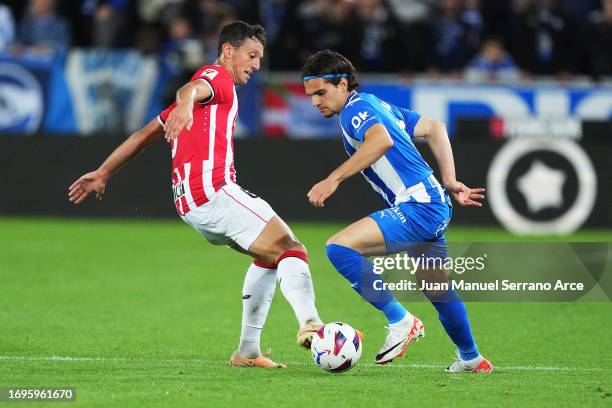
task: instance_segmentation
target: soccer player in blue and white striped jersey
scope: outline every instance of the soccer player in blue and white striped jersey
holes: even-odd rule
[[[316,53],[309,58],[302,69],[302,77],[306,93],[312,98],[312,104],[326,117],[339,116],[344,146],[350,158],[323,180],[313,186],[308,195],[311,205],[323,207],[325,200],[333,194],[341,182],[359,172],[363,174],[374,190],[387,205],[386,209],[376,212],[350,225],[330,238],[327,243],[327,255],[337,271],[345,277],[362,297],[385,315],[389,324],[389,333],[376,358],[376,363],[385,364],[403,355],[412,341],[424,335],[424,324],[403,307],[388,289],[373,288],[373,283],[381,278],[374,272],[373,265],[366,257],[407,251],[410,256],[419,256],[424,250],[427,257],[447,258],[448,254],[444,234],[452,217],[452,205],[448,192],[460,206],[482,206],[484,188],[469,188],[456,179],[452,150],[444,124],[421,116],[415,112],[392,105],[370,94],[358,92],[358,83],[353,65],[340,54],[329,50]],[[440,321],[457,349],[459,358],[446,369],[451,372],[491,372],[492,366],[479,352],[473,338],[465,306],[458,294],[452,290],[424,292],[438,311]],[[434,178],[433,171],[421,156],[414,144],[413,137],[425,137],[439,165],[443,186]],[[436,271],[419,270],[416,276],[422,281],[431,281]]]

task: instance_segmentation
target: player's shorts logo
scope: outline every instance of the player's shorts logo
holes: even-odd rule
[[[395,206],[390,209],[392,212],[396,214],[399,219],[402,223],[406,223],[407,221],[406,217],[402,211],[401,210],[399,206]]]
[[[7,63],[0,63],[0,131],[27,133],[32,133],[38,130],[40,124],[43,116],[43,93],[38,80],[26,69],[18,65]]]
[[[442,235],[448,228],[450,222],[450,218],[447,218],[439,225],[435,232],[435,236],[438,237]]]
[[[487,184],[488,196],[492,211],[498,220],[510,231],[521,234],[561,234],[570,233],[580,227],[590,215],[595,202],[597,191],[597,177],[591,161],[582,148],[573,141],[563,140],[556,140],[552,143],[546,139],[516,139],[505,144],[495,156],[489,170]]]

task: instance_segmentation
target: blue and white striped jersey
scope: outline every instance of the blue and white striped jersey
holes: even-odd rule
[[[381,124],[386,128],[392,139],[394,144],[384,155],[369,167],[361,172],[373,188],[390,207],[406,202],[428,203],[433,202],[447,202],[447,197],[445,191],[433,175],[433,171],[425,161],[416,148],[413,141],[414,129],[420,118],[418,113],[392,105],[370,94],[364,93],[354,93],[349,96],[340,114],[340,120],[343,136],[344,147],[349,156],[353,155],[363,142],[366,131],[375,124]]]

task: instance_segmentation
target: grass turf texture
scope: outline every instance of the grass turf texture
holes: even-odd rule
[[[0,386],[76,386],[78,403],[57,403],[50,406],[119,407],[184,407],[197,406],[296,407],[333,402],[346,406],[514,406],[609,406],[612,392],[612,303],[475,303],[467,304],[479,348],[497,367],[492,375],[450,375],[442,372],[453,356],[453,348],[440,325],[433,307],[425,301],[411,304],[407,307],[424,321],[428,333],[424,340],[412,345],[405,358],[383,367],[371,364],[385,334],[383,318],[357,296],[339,274],[335,273],[325,257],[323,243],[342,225],[293,223],[294,230],[309,249],[319,309],[324,319],[346,321],[365,333],[363,360],[350,372],[338,375],[327,374],[313,365],[309,353],[293,344],[297,327],[292,311],[277,289],[261,344],[273,349],[275,358],[290,365],[286,370],[235,369],[227,361],[237,344],[240,328],[242,278],[250,260],[228,249],[211,246],[179,221],[107,221],[0,218]],[[514,241],[518,240],[497,229],[463,229],[453,226],[448,234],[449,241]],[[612,242],[612,231],[589,231],[562,240]]]

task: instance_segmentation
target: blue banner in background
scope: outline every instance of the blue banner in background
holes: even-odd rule
[[[608,121],[612,118],[612,85],[565,85],[535,82],[529,85],[481,85],[461,83],[431,84],[406,84],[378,81],[374,78],[363,78],[361,91],[374,94],[390,103],[416,111],[426,117],[446,122],[451,137],[455,137],[455,126],[458,118],[488,118],[497,117],[510,119],[541,118],[552,120],[573,118],[581,120]],[[289,81],[276,81],[272,76],[265,86],[265,103],[263,115],[263,133],[271,137],[312,138],[332,138],[338,135],[337,120],[325,119],[311,106],[310,99],[304,93],[302,84],[293,80]]]
[[[7,54],[0,55],[0,133],[32,134],[37,132],[62,135],[83,135],[96,134],[125,135],[141,127],[161,111],[161,91],[165,83],[159,73],[159,66],[156,59],[131,50],[121,51],[82,50],[70,51],[67,56],[47,57],[42,56],[37,58],[31,56],[17,57]]]
[[[132,50],[111,51],[90,49],[74,49],[64,57],[49,58],[0,54],[0,133],[32,134],[37,132],[62,135],[81,135],[100,134],[125,136],[143,126],[162,110],[162,93],[169,82],[162,73],[157,59]],[[363,92],[372,93],[391,103],[414,110],[427,117],[446,122],[451,137],[455,137],[456,121],[464,118],[545,119],[551,122],[567,119],[609,121],[612,117],[612,85],[563,84],[546,82],[512,85],[418,82],[408,85],[387,77],[365,76],[361,79]],[[298,73],[292,74],[258,73],[246,86],[238,88],[240,106],[236,132],[236,137],[251,137],[255,136],[308,139],[338,137],[338,120],[324,118],[312,107],[310,98],[305,95]]]
[[[65,69],[67,82],[75,111],[78,133],[83,134],[103,133],[120,134],[133,132],[157,115],[161,109],[161,90],[165,83],[160,77],[159,63],[156,59],[131,50],[119,51],[93,50],[75,50],[70,52]]]
[[[61,57],[55,58],[37,58],[30,56],[15,57],[9,54],[0,54],[0,133],[30,134],[46,130],[46,124],[52,121],[69,125],[62,130],[73,134],[77,128],[70,126],[71,118],[71,103],[67,95],[67,90],[61,83],[63,76],[63,61]]]

